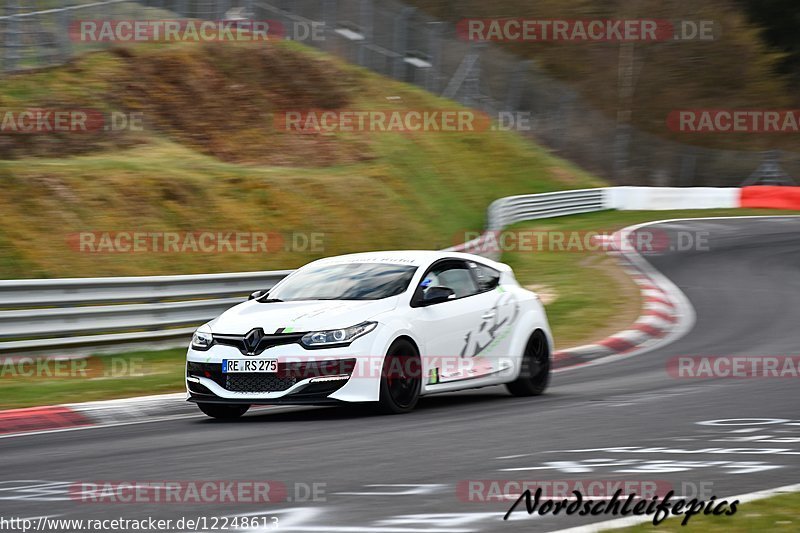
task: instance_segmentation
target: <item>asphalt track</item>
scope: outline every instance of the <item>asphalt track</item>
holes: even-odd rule
[[[800,481],[800,392],[797,379],[679,379],[668,374],[667,362],[676,355],[788,355],[800,353],[800,218],[677,221],[658,226],[667,231],[708,232],[708,251],[668,252],[647,259],[686,293],[697,314],[696,326],[684,337],[667,347],[611,363],[557,373],[546,396],[530,399],[511,398],[499,387],[425,399],[414,413],[401,416],[369,416],[341,408],[293,408],[253,413],[233,423],[195,417],[159,422],[0,439],[1,460],[0,517],[131,518],[219,517],[245,514],[279,518],[277,531],[405,532],[546,531],[586,524],[589,518],[528,516],[521,508],[505,523],[501,518],[512,502],[468,502],[456,489],[471,480],[646,480],[673,488],[677,494],[724,497]],[[72,482],[104,480],[231,480],[276,480],[287,484],[292,501],[278,504],[94,504],[71,501],[68,488]],[[299,501],[294,485],[324,484],[324,501]],[[725,419],[727,425],[708,425],[701,422]],[[607,514],[591,521],[612,519]]]

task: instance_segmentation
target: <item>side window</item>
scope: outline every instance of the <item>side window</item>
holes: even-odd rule
[[[419,288],[423,293],[431,287],[447,287],[451,289],[455,292],[456,298],[460,298],[473,295],[480,292],[468,266],[463,261],[443,261],[432,268],[425,276],[421,282]]]
[[[492,290],[498,286],[500,278],[500,272],[490,267],[470,261],[468,264],[474,275],[480,292],[484,292]]]

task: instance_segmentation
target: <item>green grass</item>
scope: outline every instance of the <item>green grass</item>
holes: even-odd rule
[[[701,531],[705,533],[737,533],[768,532],[787,533],[800,531],[800,493],[790,493],[752,502],[739,504],[736,513],[731,516],[713,516],[697,515],[693,516],[685,527],[681,525],[682,517],[672,517],[655,526],[650,523],[632,527],[614,530],[627,533],[669,533]]]
[[[603,333],[612,333],[629,325],[639,314],[640,304],[638,291],[610,258],[598,252],[577,253],[538,252],[534,253],[506,253],[503,259],[515,269],[518,279],[523,285],[542,284],[552,288],[559,297],[546,307],[558,346],[562,348],[599,339]],[[115,398],[140,395],[183,391],[184,348],[153,352],[140,352],[108,356],[124,368],[130,368],[133,361],[136,376],[105,377],[93,375],[89,378],[25,378],[0,375],[0,408],[11,408]],[[616,230],[633,224],[654,220],[685,217],[790,214],[786,211],[756,210],[705,210],[699,211],[629,212],[612,211],[559,218],[518,225],[511,229],[535,229],[541,231],[563,231]],[[94,360],[92,368],[112,365]]]
[[[0,357],[0,405],[3,409],[120,398],[182,391],[183,387],[185,348],[148,352],[135,352],[124,354],[92,357],[87,360],[75,362],[76,367],[65,361],[59,369],[52,363],[44,370],[34,370],[32,366],[6,363]]]
[[[447,133],[443,132],[304,135],[273,130],[270,113],[287,108],[296,97],[300,108],[335,104],[345,109],[453,109],[456,105],[410,85],[394,82],[290,42],[261,50],[219,43],[210,49],[189,45],[133,47],[124,51],[92,53],[65,67],[9,77],[0,82],[0,111],[33,107],[141,110],[145,115],[146,131],[109,135],[80,134],[52,139],[45,135],[10,135],[0,146],[0,213],[0,278],[181,274],[292,268],[321,256],[376,249],[441,247],[450,245],[457,231],[483,228],[486,206],[498,196],[605,185],[602,181],[511,132]],[[269,253],[85,253],[69,245],[79,232],[137,230],[157,232],[222,231],[323,233],[323,251],[280,250]]]

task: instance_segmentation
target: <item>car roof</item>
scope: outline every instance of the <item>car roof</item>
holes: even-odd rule
[[[478,262],[499,270],[510,270],[506,265],[477,255],[459,252],[426,250],[392,250],[388,251],[364,252],[330,257],[314,261],[314,263],[328,262],[333,263],[351,263],[366,262],[406,264],[412,266],[426,266],[440,259],[453,258]]]

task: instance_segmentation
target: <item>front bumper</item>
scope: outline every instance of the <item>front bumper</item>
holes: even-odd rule
[[[379,400],[380,368],[383,358],[371,355],[373,347],[369,339],[359,338],[347,347],[307,350],[297,343],[272,347],[257,356],[246,356],[232,346],[216,345],[205,351],[198,351],[190,348],[187,354],[186,383],[189,401],[207,403],[284,404],[329,404],[343,402],[366,402]],[[222,373],[222,363],[223,359],[276,359],[278,363],[277,373]]]
[[[266,404],[281,403],[337,403],[328,397],[343,387],[352,376],[355,359],[344,359],[323,361],[319,363],[279,363],[277,373],[273,374],[244,373],[223,374],[221,363],[210,363],[188,362],[186,374],[187,389],[190,395],[189,401],[212,403],[229,403],[233,401],[241,403],[262,403]]]

